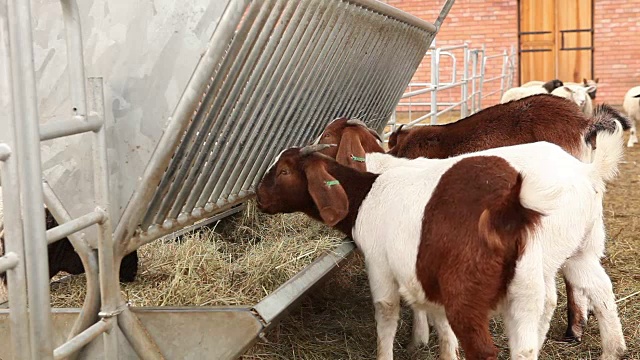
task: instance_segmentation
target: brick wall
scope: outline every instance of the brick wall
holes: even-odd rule
[[[621,105],[624,95],[629,88],[640,85],[640,39],[638,35],[640,28],[640,0],[594,0],[594,40],[595,44],[594,61],[594,77],[599,77],[599,86],[596,102],[605,102],[616,105]]]
[[[601,79],[596,101],[620,105],[625,93],[630,87],[640,85],[640,42],[637,35],[640,30],[640,0],[594,0],[594,46],[594,77]],[[517,0],[457,0],[445,21],[436,40],[437,46],[461,44],[466,41],[473,47],[485,45],[487,55],[498,54],[512,45],[517,46]],[[434,22],[445,0],[382,0],[390,5],[405,11],[430,22]],[[411,82],[429,82],[429,61],[428,56],[420,66]],[[499,62],[487,65],[487,77],[497,76],[500,71]],[[442,66],[444,75],[442,81],[446,81],[451,70],[449,60],[443,60]],[[459,89],[440,96],[444,102],[459,96]],[[483,101],[483,107],[495,104],[499,99],[497,95]],[[498,84],[490,84],[484,91],[494,91]],[[518,85],[517,70],[514,85]],[[429,101],[426,96],[417,101]],[[459,63],[458,72],[462,69]]]
[[[499,54],[513,46],[517,46],[517,10],[517,0],[457,0],[446,19],[436,39],[436,46],[457,45],[467,41],[472,49],[485,46],[486,55],[494,55]],[[445,2],[444,0],[383,0],[388,4],[430,22],[434,22]],[[412,82],[430,82],[430,68],[429,57],[426,57],[413,78]],[[491,59],[487,64],[487,78],[500,75],[502,63],[500,59]],[[460,90],[456,88],[438,95],[438,101],[453,101],[460,99]],[[441,64],[441,81],[450,81],[451,61],[444,58]],[[499,93],[483,100],[483,107],[496,104],[499,100]],[[486,84],[484,89],[485,93],[491,92],[498,89],[500,81]],[[457,68],[460,75],[462,72],[462,51],[454,51],[458,58],[459,63]],[[514,84],[517,84],[517,69]],[[423,97],[420,101],[424,101],[427,97]]]

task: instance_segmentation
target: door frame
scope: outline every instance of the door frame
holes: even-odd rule
[[[522,86],[521,65],[521,38],[522,34],[521,27],[521,4],[522,0],[517,0],[517,37],[518,39],[517,43],[518,63],[518,86]],[[591,50],[590,54],[591,56],[591,64],[590,75],[591,79],[594,79],[595,73],[595,65],[594,60],[595,44],[594,40],[595,28],[595,4],[596,0],[591,0]],[[561,44],[561,48],[563,48],[565,44]],[[560,35],[562,40],[564,38]],[[558,31],[559,34],[562,31]],[[532,32],[527,32],[530,34]]]

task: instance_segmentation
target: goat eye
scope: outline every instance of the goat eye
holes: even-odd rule
[[[287,175],[289,174],[289,170],[287,169],[281,169],[279,173],[279,175]]]
[[[324,138],[329,137],[332,135],[329,133],[325,133],[323,137],[326,137]]]

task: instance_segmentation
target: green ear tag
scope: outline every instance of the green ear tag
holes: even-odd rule
[[[337,180],[333,180],[329,181],[325,181],[326,185],[329,187],[336,185],[338,185],[341,183]]]
[[[353,155],[351,155],[351,159],[354,161],[359,162],[365,162],[365,158],[361,157],[357,157]]]

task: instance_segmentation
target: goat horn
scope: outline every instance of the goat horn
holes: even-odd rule
[[[310,145],[300,149],[300,155],[303,156],[307,156],[315,152],[321,151],[327,148],[338,146],[335,144],[316,144],[314,145]]]
[[[349,125],[358,125],[362,126],[366,128],[368,128],[368,126],[362,121],[358,119],[350,119],[349,121],[348,119],[346,123]]]

